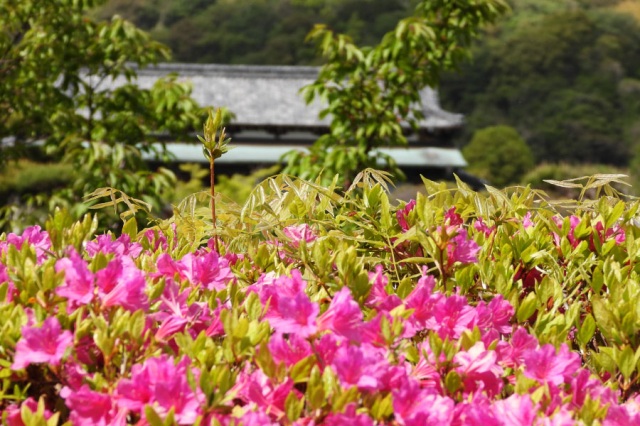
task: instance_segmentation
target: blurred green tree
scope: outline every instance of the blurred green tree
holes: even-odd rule
[[[493,186],[501,187],[511,184],[519,183],[521,179],[534,165],[534,159],[531,151],[526,143],[514,128],[507,126],[493,126],[477,131],[470,143],[464,148],[463,153],[469,164],[469,171],[485,179]]]
[[[528,0],[513,0],[513,14],[489,31],[473,48],[474,61],[463,66],[460,73],[446,75],[441,86],[441,99],[445,107],[466,114],[466,128],[459,140],[461,145],[467,142],[475,131],[498,123],[513,126],[523,135],[538,162],[605,163],[620,166],[627,165],[637,140],[632,129],[640,116],[640,108],[633,101],[634,86],[632,82],[640,78],[640,25],[630,16],[605,8],[607,2],[584,1],[579,4],[564,0],[555,2]]]
[[[379,147],[406,145],[406,139],[402,126],[404,122],[415,129],[423,115],[419,91],[426,86],[436,86],[443,71],[454,68],[468,56],[468,46],[482,25],[491,22],[507,10],[507,3],[501,0],[464,0],[453,2],[446,0],[419,1],[412,17],[401,20],[394,30],[387,33],[377,46],[359,48],[349,36],[335,33],[323,25],[319,25],[310,33],[309,38],[315,40],[326,61],[314,83],[303,90],[308,103],[318,97],[327,101],[328,106],[320,115],[331,115],[330,133],[320,137],[313,145],[308,154],[297,151],[288,154],[286,172],[311,179],[323,173],[324,179],[330,179],[337,173],[347,183],[361,170],[367,167],[384,168],[401,177],[401,172],[391,157],[378,152]]]
[[[26,202],[47,207],[66,206],[78,216],[88,208],[81,201],[83,196],[100,187],[115,187],[133,197],[140,198],[154,206],[161,207],[161,193],[171,187],[175,178],[169,170],[148,171],[143,159],[142,154],[163,155],[163,149],[157,149],[152,135],[163,133],[178,135],[193,131],[200,122],[200,108],[190,96],[191,86],[178,82],[174,76],[159,80],[151,89],[142,89],[132,82],[137,69],[169,58],[168,48],[151,40],[147,34],[117,16],[109,21],[99,22],[90,18],[86,12],[103,2],[96,0],[5,0],[0,3],[0,115],[0,163],[13,158],[27,157],[53,160],[72,165],[75,172],[73,185],[59,189],[50,197],[38,197],[33,194]],[[15,219],[21,212],[13,206],[4,206],[4,221]]]

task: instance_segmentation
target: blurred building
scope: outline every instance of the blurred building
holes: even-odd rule
[[[323,108],[322,101],[316,100],[307,106],[299,90],[314,81],[319,69],[315,67],[295,66],[264,66],[165,63],[138,70],[137,84],[144,88],[150,88],[158,78],[174,73],[179,74],[179,80],[189,81],[193,86],[192,96],[201,105],[227,108],[236,116],[226,128],[234,148],[215,163],[233,165],[235,169],[277,163],[283,154],[293,149],[304,149],[315,141],[319,135],[329,131],[330,117],[319,119],[319,113]],[[427,87],[421,93],[424,118],[420,123],[418,132],[413,132],[407,127],[409,147],[384,150],[393,156],[402,168],[422,172],[426,169],[439,169],[445,173],[467,165],[459,150],[451,145],[452,134],[463,125],[463,116],[445,111],[440,107],[436,90]],[[194,136],[193,144],[169,141],[168,146],[180,162],[205,162],[201,148]],[[116,86],[126,83],[123,78],[110,83]]]

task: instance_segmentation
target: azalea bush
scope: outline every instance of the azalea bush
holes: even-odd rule
[[[544,193],[522,188],[478,194],[461,183],[456,190],[425,180],[426,194],[399,205],[388,199],[386,175],[366,170],[345,191],[336,179],[327,187],[282,175],[263,181],[242,206],[216,199],[217,217],[212,219],[208,194],[195,194],[178,205],[172,218],[140,231],[133,217],[124,224],[122,235],[95,234],[98,224],[90,215],[77,223],[63,211],[56,211],[44,227],[0,237],[0,404],[4,424],[142,425],[315,425],[558,425],[589,424],[622,425],[640,423],[639,373],[640,333],[637,202],[622,200],[610,185],[619,176],[604,175],[570,183],[603,193],[598,200],[578,200],[560,205],[547,201]]]

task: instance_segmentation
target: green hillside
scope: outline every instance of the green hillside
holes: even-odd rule
[[[188,62],[254,64],[308,64],[317,61],[314,47],[304,41],[306,36],[315,23],[326,23],[339,32],[347,33],[362,44],[374,44],[402,18],[412,13],[411,1],[402,0],[193,0],[188,2],[175,0],[111,0],[96,13],[104,19],[118,13],[151,33],[153,37],[171,46],[175,61]]]

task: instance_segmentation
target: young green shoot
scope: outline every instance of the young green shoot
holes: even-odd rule
[[[216,229],[215,189],[215,159],[219,158],[230,149],[228,146],[230,139],[226,137],[225,129],[222,125],[223,119],[222,109],[218,108],[214,114],[210,108],[208,118],[204,126],[204,137],[198,136],[198,138],[203,144],[203,153],[209,162],[210,178],[211,213],[216,249],[216,251],[219,251],[217,234]]]

